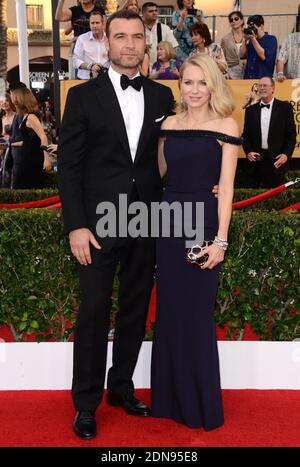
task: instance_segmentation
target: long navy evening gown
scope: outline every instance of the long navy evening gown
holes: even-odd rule
[[[160,236],[157,242],[157,313],[153,346],[151,380],[152,413],[154,417],[170,418],[194,428],[199,427],[209,430],[220,426],[224,423],[220,386],[219,363],[214,320],[213,316],[220,265],[212,269],[202,270],[186,261],[187,249],[184,238],[165,238]],[[162,130],[161,135],[165,138],[164,153],[167,164],[167,184],[163,200],[169,203],[174,202],[204,202],[204,240],[213,240],[218,230],[217,200],[212,192],[213,185],[218,184],[221,166],[222,150],[218,140],[237,145],[241,145],[241,139],[212,131],[200,130]]]

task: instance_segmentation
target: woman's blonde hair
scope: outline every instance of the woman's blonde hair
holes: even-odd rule
[[[130,3],[131,5],[132,0],[124,0],[124,1],[120,3],[118,10],[127,10],[129,5]],[[140,11],[140,7],[138,1],[139,0],[134,0],[139,11]]]
[[[222,117],[226,117],[232,114],[235,107],[232,93],[228,83],[215,62],[210,56],[204,53],[200,53],[186,59],[179,71],[180,75],[180,83],[181,83],[185,69],[190,65],[198,67],[203,70],[204,76],[210,95],[210,100],[209,105],[213,111]],[[177,113],[183,112],[187,110],[187,106],[184,102],[180,102],[176,109]]]
[[[15,90],[11,92],[12,101],[16,108],[18,114],[23,115],[32,113],[39,116],[39,108],[38,103],[34,95],[29,89],[25,88],[21,88]]]
[[[157,44],[157,48],[160,47],[165,49],[168,55],[168,59],[171,59],[176,58],[176,53],[174,48],[170,42],[166,41],[162,41]]]

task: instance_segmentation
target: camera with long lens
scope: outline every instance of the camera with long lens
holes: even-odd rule
[[[257,28],[254,23],[248,23],[247,27],[243,29],[244,34],[249,35],[253,35],[257,36],[258,32]]]

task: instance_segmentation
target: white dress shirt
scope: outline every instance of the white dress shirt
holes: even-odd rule
[[[132,160],[134,161],[144,119],[144,97],[143,88],[139,91],[136,90],[131,86],[124,90],[121,88],[120,81],[121,74],[117,72],[110,66],[108,73],[110,79],[113,85],[122,113],[126,129],[130,149]],[[140,75],[139,71],[138,73],[130,79],[132,79]]]
[[[152,69],[152,65],[157,61],[157,26],[158,20],[150,30],[145,24],[146,40],[146,44],[151,46],[149,50],[150,60],[150,70]],[[162,23],[161,22],[162,41],[167,41],[171,43],[174,48],[178,47],[178,43],[173,34],[173,32],[170,27]]]
[[[80,35],[77,39],[73,55],[73,60],[74,68],[78,69],[77,75],[79,79],[90,79],[90,70],[82,69],[79,68],[82,63],[85,63],[89,65],[94,64],[99,64],[104,66],[108,66],[108,50],[105,45],[105,36],[104,32],[101,41],[95,39],[91,31],[87,31],[89,32]]]
[[[262,134],[261,148],[267,150],[268,148],[268,138],[270,122],[272,110],[273,102],[274,102],[274,98],[267,104],[270,104],[270,108],[261,108],[261,136]],[[265,104],[262,100],[260,104]]]

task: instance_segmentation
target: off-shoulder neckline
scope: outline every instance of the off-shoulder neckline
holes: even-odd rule
[[[238,145],[242,144],[243,140],[241,137],[237,137],[229,135],[224,133],[211,130],[199,129],[161,129],[160,131],[162,135],[166,134],[180,136],[204,136],[213,137],[222,141]]]

